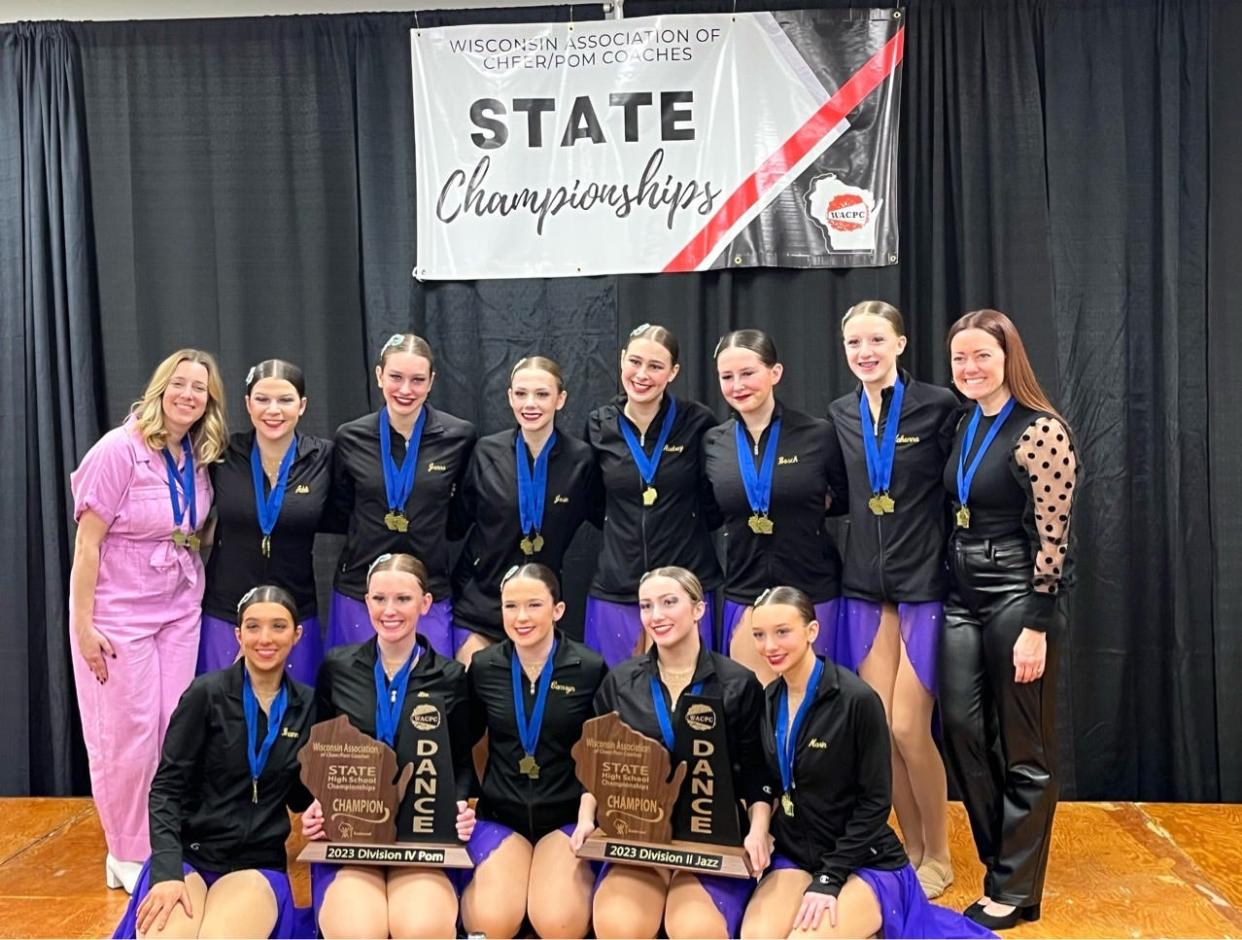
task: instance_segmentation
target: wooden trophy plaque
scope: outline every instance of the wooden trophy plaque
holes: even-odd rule
[[[581,739],[572,748],[578,779],[597,800],[597,828],[577,853],[579,857],[632,865],[668,868],[740,878],[752,877],[738,826],[738,805],[732,795],[732,773],[717,703],[688,695],[676,727],[677,755],[684,749],[691,759],[674,761],[662,743],[633,730],[614,712],[584,722]],[[689,775],[693,787],[682,788]]]
[[[384,866],[473,868],[464,845],[456,840],[456,809],[452,760],[443,708],[430,700],[416,703],[409,719],[415,731],[416,763],[407,764],[398,775],[397,758],[393,749],[356,729],[344,715],[313,725],[308,741],[299,752],[302,782],[323,807],[325,839],[310,841],[299,855],[298,861]]]

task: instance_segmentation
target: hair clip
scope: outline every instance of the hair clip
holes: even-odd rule
[[[511,579],[516,576],[520,569],[520,565],[512,565],[505,573],[502,577],[500,583],[502,587]]]
[[[255,593],[260,589],[256,586],[247,591],[238,602],[237,607],[237,612],[239,615],[249,602]]]
[[[248,389],[254,381],[257,369],[257,366],[252,366],[246,375],[244,383]]]
[[[374,559],[368,568],[367,573],[367,578],[369,579],[373,571],[378,565],[391,559],[394,557],[392,553],[384,553]]]
[[[645,322],[632,329],[629,335],[632,337],[650,328],[652,324]]]
[[[405,335],[398,333],[391,336],[384,345],[384,349],[400,346],[405,341]]]
[[[754,607],[761,606],[772,593],[774,589],[770,587],[764,590],[756,599],[752,606]]]

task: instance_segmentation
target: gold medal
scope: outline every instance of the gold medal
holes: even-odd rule
[[[533,541],[528,537],[523,537],[519,543],[519,548],[524,555],[529,556],[535,552]]]
[[[270,558],[271,552],[271,546],[270,535],[265,534],[261,541],[261,552],[265,558]]]
[[[534,552],[539,552],[543,549],[545,542],[541,534],[536,533],[532,541],[532,545]]]
[[[184,546],[187,544],[187,537],[186,533],[179,529],[173,531],[171,537],[171,538],[175,545]]]
[[[652,486],[648,485],[644,490],[642,494],[643,505],[648,507],[653,506],[658,496],[656,489]]]
[[[519,762],[518,767],[519,772],[532,780],[540,778],[540,769],[533,755],[527,753]]]
[[[885,492],[879,495],[880,503],[882,510],[886,513],[893,513],[895,510],[895,502],[888,492]]]
[[[970,512],[967,506],[959,506],[955,517],[956,525],[960,528],[970,528]]]
[[[386,527],[391,531],[403,533],[407,532],[409,527],[409,521],[402,511],[390,511],[385,515],[384,519]]]
[[[879,516],[885,513],[880,495],[876,494],[871,496],[868,501],[868,507],[873,514]]]
[[[774,527],[772,520],[765,514],[753,513],[748,520],[748,526],[756,535],[772,535]]]
[[[201,546],[201,538],[195,533],[191,533],[186,536],[186,546],[191,550],[196,552],[200,550]]]
[[[782,794],[780,801],[782,809],[786,816],[792,817],[794,814],[794,806],[791,794],[787,792]]]

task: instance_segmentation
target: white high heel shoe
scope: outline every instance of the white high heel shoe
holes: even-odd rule
[[[128,893],[132,895],[142,869],[142,863],[125,861],[116,858],[109,853],[106,858],[105,871],[106,886],[111,889],[122,888]]]

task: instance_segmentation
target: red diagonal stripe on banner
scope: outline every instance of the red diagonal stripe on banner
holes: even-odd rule
[[[878,52],[843,84],[834,95],[748,177],[731,194],[712,217],[662,270],[666,273],[695,270],[737,221],[848,114],[893,73],[902,60],[904,48],[904,25]]]

